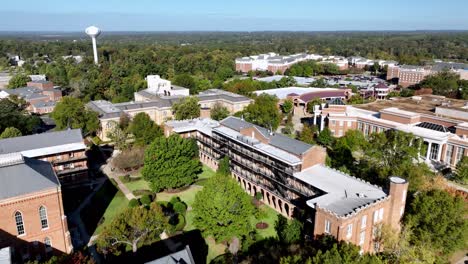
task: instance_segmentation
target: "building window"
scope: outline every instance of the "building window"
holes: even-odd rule
[[[400,217],[402,217],[404,213],[404,210],[405,206],[401,206],[400,211]]]
[[[461,160],[463,158],[465,149],[461,147],[458,147],[457,155],[456,160],[456,164],[458,164]]]
[[[377,126],[373,126],[372,131],[372,133],[376,133],[377,131]]]
[[[331,232],[331,222],[329,220],[325,220],[325,233],[330,234]]]
[[[384,208],[380,208],[379,213],[379,221],[382,221],[383,220],[384,212]]]
[[[353,225],[352,224],[348,224],[347,228],[346,237],[349,238],[352,236],[352,229]]]
[[[336,125],[336,121],[335,120],[331,120],[331,125],[334,125],[332,126]]]
[[[359,122],[358,123],[358,130],[361,131],[363,130],[363,123]]]
[[[48,252],[52,251],[52,246],[51,241],[49,237],[46,237],[44,240],[45,251]]]
[[[377,223],[379,215],[379,213],[377,209],[375,212],[374,210],[373,217],[373,223]]]
[[[15,214],[15,219],[17,231],[18,235],[24,235],[25,233],[23,218],[21,212],[17,211]]]
[[[347,121],[347,126],[350,127],[352,126],[352,122],[351,121]]]
[[[363,231],[360,233],[359,244],[359,245],[363,245],[365,241],[365,231]]]
[[[42,229],[48,228],[48,221],[46,208],[44,206],[40,206],[39,211],[40,220]]]
[[[452,160],[454,159],[452,159],[454,147],[453,145],[447,145],[447,148],[445,160],[447,164],[452,165]]]
[[[364,215],[361,220],[361,227],[362,229],[366,227],[367,221],[367,215]]]
[[[76,155],[75,154],[74,152],[70,152],[69,157],[72,158]]]
[[[341,126],[345,125],[344,124],[344,121],[340,121],[339,124]]]
[[[438,158],[439,144],[433,143],[430,151],[430,159],[435,160],[439,159]]]

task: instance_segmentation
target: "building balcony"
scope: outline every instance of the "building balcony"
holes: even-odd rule
[[[75,166],[77,167],[69,168],[64,168],[60,170],[56,170],[56,173],[58,176],[63,175],[74,173],[85,171],[89,170],[87,166]]]
[[[74,157],[66,159],[57,159],[53,161],[52,162],[53,165],[57,165],[67,163],[71,163],[79,161],[87,160],[87,157],[85,156],[81,156],[83,157]]]

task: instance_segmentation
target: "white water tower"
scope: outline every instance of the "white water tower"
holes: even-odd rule
[[[94,61],[96,65],[98,64],[98,60],[97,47],[96,38],[101,34],[101,30],[98,28],[94,26],[89,26],[91,27],[86,28],[85,33],[92,38],[93,49],[94,57]]]

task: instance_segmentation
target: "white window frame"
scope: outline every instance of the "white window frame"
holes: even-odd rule
[[[347,227],[346,232],[346,236],[347,238],[351,238],[352,236],[353,224],[348,224]]]
[[[26,235],[26,231],[25,228],[23,215],[20,211],[16,211],[14,215],[15,224],[18,236],[22,236]]]
[[[366,227],[367,223],[367,215],[364,215],[361,219],[361,228],[364,229]]]
[[[363,232],[360,232],[359,243],[359,245],[363,245],[365,242],[365,236],[366,232],[365,231],[361,231]]]
[[[331,232],[331,222],[329,220],[325,220],[325,232],[326,234],[330,234]]]
[[[384,208],[380,208],[379,211],[379,221],[382,221],[384,216]]]
[[[41,226],[42,230],[48,229],[49,227],[48,217],[47,212],[47,208],[43,205],[42,204],[39,208],[39,214]]]

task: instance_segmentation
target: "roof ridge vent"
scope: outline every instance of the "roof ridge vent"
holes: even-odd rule
[[[24,163],[24,158],[22,154],[18,152],[15,153],[1,154],[0,155],[0,167],[3,167],[15,165]]]

